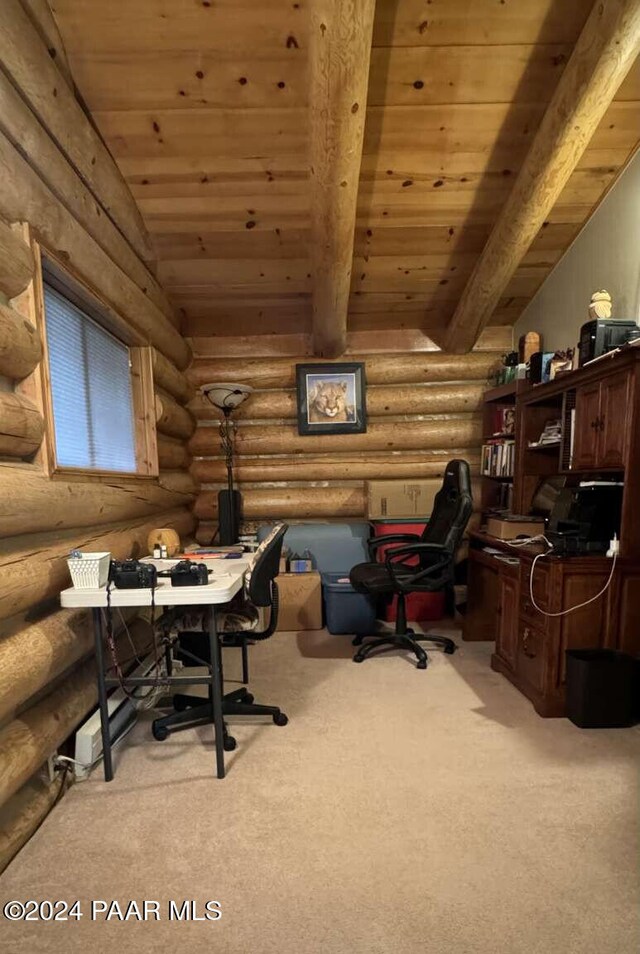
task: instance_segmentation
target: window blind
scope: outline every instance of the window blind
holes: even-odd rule
[[[56,455],[58,466],[124,472],[136,472],[136,456],[132,388],[128,348],[100,327],[96,323],[51,286],[45,285],[44,295],[50,379],[55,435]]]

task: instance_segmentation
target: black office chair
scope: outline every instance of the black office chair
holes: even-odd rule
[[[353,658],[353,662],[361,662],[369,656],[396,648],[410,649],[417,658],[417,668],[427,669],[427,654],[417,641],[427,641],[443,647],[445,652],[454,653],[456,646],[453,640],[443,636],[417,634],[407,626],[405,595],[415,591],[440,591],[452,585],[455,555],[472,511],[469,464],[463,460],[453,460],[447,465],[442,487],[435,497],[433,511],[423,534],[395,534],[374,538],[368,542],[372,561],[379,546],[404,542],[404,546],[392,547],[387,551],[384,562],[370,562],[357,565],[350,571],[350,581],[356,591],[376,596],[397,594],[397,609],[395,630],[393,634],[381,636],[357,636],[352,643],[361,646]],[[361,645],[365,638],[371,640]],[[408,563],[413,557],[414,565]]]
[[[278,590],[275,578],[278,574],[283,541],[288,525],[280,524],[263,542],[257,552],[254,564],[247,570],[244,590],[246,601],[245,607],[230,607],[228,611],[217,614],[222,646],[239,646],[243,651],[243,681],[247,681],[248,671],[246,652],[247,641],[259,641],[269,638],[278,626]],[[157,741],[164,741],[171,732],[214,722],[212,700],[185,694],[176,694],[173,698],[174,712],[153,721],[152,732]],[[254,697],[245,686],[223,695],[223,715],[271,716],[276,725],[285,726],[289,719],[278,707],[254,704]],[[208,645],[201,632],[186,631],[178,635],[179,648],[178,655],[187,665],[210,666]],[[270,608],[268,626],[259,632],[255,627],[260,617],[254,607]],[[225,722],[224,748],[230,752],[236,748],[236,740],[228,734]]]

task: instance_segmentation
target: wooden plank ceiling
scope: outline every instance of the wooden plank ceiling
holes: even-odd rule
[[[308,109],[308,0],[117,0],[89,4],[80,0],[51,0],[77,86],[132,190],[152,237],[158,260],[158,276],[185,316],[184,331],[194,336],[287,333],[310,330],[313,278],[309,256]],[[352,331],[416,328],[444,329],[503,204],[592,5],[581,0],[377,0],[363,154],[360,179],[348,327]],[[640,136],[640,61],[627,77],[581,160],[495,311],[491,324],[513,323],[629,157]]]

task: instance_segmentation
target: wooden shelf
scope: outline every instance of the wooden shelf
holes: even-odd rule
[[[505,384],[489,389],[484,393],[484,403],[504,401],[510,403],[511,400],[515,401],[516,391],[518,381],[514,380]]]

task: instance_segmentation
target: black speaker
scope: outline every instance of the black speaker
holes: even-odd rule
[[[237,490],[219,490],[218,497],[219,541],[220,545],[229,545],[237,543],[239,531],[239,527],[241,512],[241,493]]]

